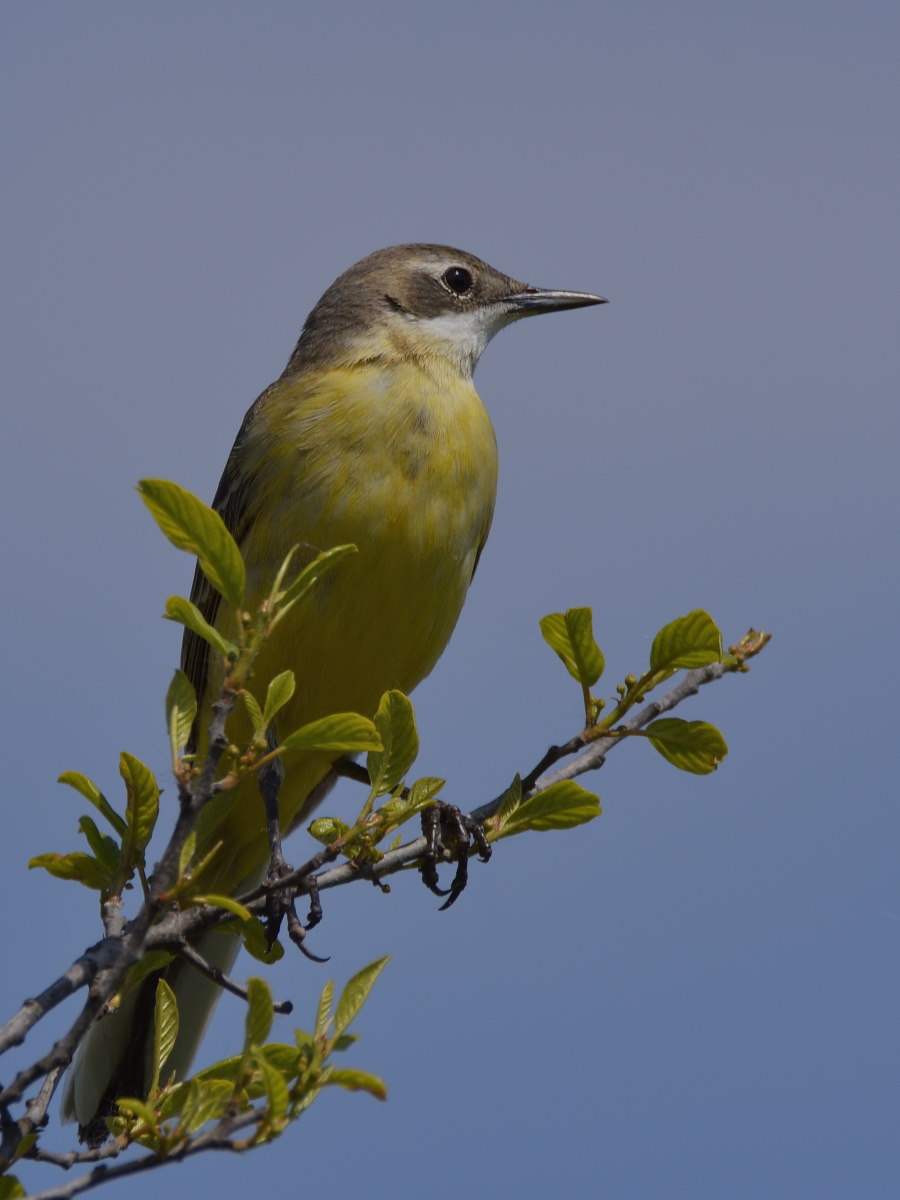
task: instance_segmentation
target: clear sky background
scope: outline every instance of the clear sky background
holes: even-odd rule
[[[610,667],[604,690],[643,665],[656,628],[693,607],[707,607],[731,641],[753,623],[775,637],[748,677],[723,680],[678,713],[718,723],[732,751],[714,777],[682,776],[641,743],[621,748],[594,780],[605,815],[581,831],[504,842],[449,914],[408,875],[384,898],[365,886],[330,895],[314,949],[332,956],[326,968],[289,956],[273,981],[307,1025],[317,990],[386,952],[394,958],[361,1018],[352,1063],[385,1075],[391,1101],[329,1093],[276,1146],[243,1158],[208,1158],[126,1185],[133,1199],[208,1188],[224,1200],[263,1190],[440,1199],[562,1191],[632,1200],[896,1197],[898,1172],[898,760],[896,727],[898,440],[898,7],[888,0],[733,3],[285,3],[8,3],[0,11],[2,190],[4,757],[2,1013],[44,985],[100,932],[92,894],[25,869],[31,854],[76,848],[79,801],[53,781],[62,769],[82,769],[118,799],[117,754],[125,747],[165,773],[162,696],[178,656],[178,630],[159,619],[166,595],[188,589],[192,565],[162,540],[132,489],[141,475],[170,476],[209,499],[246,406],[284,366],[306,312],[338,272],[375,247],[411,240],[447,241],[538,285],[601,291],[612,304],[518,325],[491,344],[476,378],[498,429],[502,481],[494,529],[454,642],[417,696],[424,773],[443,774],[464,807],[482,803],[578,726],[579,694],[538,636],[540,616],[588,603]],[[203,1060],[233,1046],[243,1007],[226,997]],[[47,1187],[57,1179],[32,1168],[25,1181]]]

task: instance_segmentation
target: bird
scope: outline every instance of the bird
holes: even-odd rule
[[[535,288],[500,272],[472,254],[440,244],[413,243],[377,250],[343,272],[312,308],[282,375],[261,393],[244,418],[212,502],[246,559],[248,610],[266,595],[286,554],[298,545],[297,567],[332,546],[354,543],[358,548],[287,615],[255,661],[251,689],[261,697],[273,676],[290,666],[296,674],[296,691],[276,720],[282,734],[337,711],[373,714],[383,693],[392,687],[408,693],[432,671],[458,620],[490,530],[497,487],[497,445],[490,418],[473,385],[473,371],[490,339],[508,324],[533,315],[607,303],[597,294]],[[149,1084],[153,976],[128,993],[118,1009],[93,1026],[76,1056],[62,1103],[63,1120],[77,1120],[87,1141],[106,1136],[102,1121],[119,1095],[143,1096]],[[270,850],[257,780],[248,775],[220,801],[200,813],[196,858],[220,844],[198,883],[207,892],[238,894],[264,877]],[[165,1072],[185,1077],[221,990],[183,961],[167,968],[180,1013],[179,1036]],[[286,756],[278,802],[281,829],[288,832],[307,820],[332,779],[335,754]],[[197,753],[202,756],[209,707],[221,689],[226,666],[195,633],[185,630],[181,663],[198,696]],[[191,598],[207,621],[232,638],[237,618],[197,568]],[[226,970],[240,946],[237,938],[214,932],[203,936],[199,953]],[[232,742],[250,737],[249,718],[238,705],[227,731]]]

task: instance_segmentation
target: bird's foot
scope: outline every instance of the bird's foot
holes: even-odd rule
[[[474,850],[483,863],[491,858],[491,848],[485,837],[483,826],[458,808],[441,801],[437,801],[422,812],[421,820],[423,834],[426,840],[426,849],[421,868],[422,881],[435,895],[448,897],[439,912],[449,908],[465,888],[468,881],[468,863],[470,851]],[[455,856],[458,864],[449,889],[439,887],[437,864]]]
[[[276,941],[284,924],[291,940],[309,960],[321,963],[328,961],[327,957],[323,958],[313,954],[305,945],[306,935],[321,921],[323,913],[319,897],[318,885],[314,876],[309,876],[290,886],[283,886],[282,881],[294,871],[279,853],[278,857],[273,853],[269,874],[264,885],[268,890],[265,909],[265,927],[267,939],[270,946]],[[299,894],[308,894],[310,904],[305,926],[296,912],[296,901]]]

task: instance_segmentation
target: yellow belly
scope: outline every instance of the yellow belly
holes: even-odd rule
[[[266,594],[279,565],[292,546],[301,543],[307,554],[352,541],[360,552],[345,561],[285,618],[257,660],[249,688],[262,701],[270,678],[289,666],[295,673],[297,686],[292,700],[278,716],[277,731],[282,736],[309,721],[339,710],[373,714],[382,693],[390,687],[409,692],[432,670],[456,624],[493,511],[497,465],[494,435],[487,415],[472,385],[454,376],[436,376],[407,365],[366,365],[278,383],[248,432],[242,465],[252,483],[242,547],[247,563],[250,604]],[[200,843],[223,842],[204,887],[233,888],[258,873],[268,857],[262,803],[252,778],[211,807],[202,824]],[[306,796],[327,772],[332,759],[321,755],[288,758],[280,803],[283,828],[302,817]],[[235,742],[247,733],[247,722],[238,709],[228,730]],[[211,671],[206,704],[222,681],[221,669]]]

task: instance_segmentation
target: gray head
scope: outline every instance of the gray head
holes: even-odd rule
[[[470,375],[488,341],[504,326],[525,316],[604,303],[604,298],[591,294],[534,288],[503,274],[469,253],[441,245],[415,243],[380,249],[349,268],[329,287],[309,315],[285,374],[379,357],[448,360],[462,373]]]

